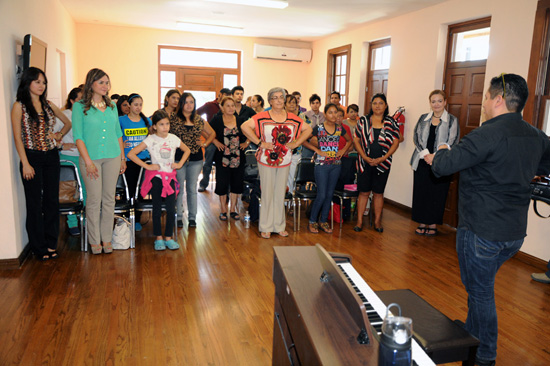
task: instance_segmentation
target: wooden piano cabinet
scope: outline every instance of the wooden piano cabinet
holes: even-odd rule
[[[273,279],[275,286],[275,315],[274,320],[273,365],[376,365],[378,360],[378,343],[372,335],[370,326],[367,319],[365,326],[370,340],[369,344],[360,344],[357,339],[361,329],[357,324],[357,319],[350,315],[349,306],[346,302],[351,296],[342,296],[343,288],[335,288],[338,281],[321,282],[320,278],[324,269],[321,262],[318,247],[274,247]],[[350,287],[343,290],[354,292]],[[361,302],[357,299],[356,307]],[[286,348],[282,337],[286,340]]]

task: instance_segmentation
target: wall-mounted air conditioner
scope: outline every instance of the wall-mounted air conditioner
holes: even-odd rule
[[[254,58],[280,60],[298,62],[310,62],[312,55],[312,49],[296,48],[286,47],[254,44]]]

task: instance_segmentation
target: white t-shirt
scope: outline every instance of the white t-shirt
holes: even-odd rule
[[[63,144],[74,143],[73,132],[72,128],[63,136],[62,141]],[[61,151],[61,154],[72,156],[79,156],[78,150],[76,146],[70,149],[65,149]],[[56,122],[54,126],[54,132],[56,133],[61,131],[64,126],[63,122],[58,118],[56,118]],[[68,109],[62,112],[72,121],[72,110]]]
[[[151,157],[151,163],[160,165],[160,171],[169,173],[173,171],[171,165],[175,160],[176,149],[181,145],[181,140],[176,136],[169,133],[166,138],[162,138],[155,134],[148,135],[143,142],[147,145],[147,149]]]

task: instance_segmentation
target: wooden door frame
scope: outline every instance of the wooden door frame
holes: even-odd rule
[[[549,82],[548,79],[550,48],[550,0],[539,0],[537,7],[535,18],[530,59],[527,81],[529,92],[529,96],[526,103],[523,114],[523,119],[541,130],[543,126],[541,109],[545,92],[545,88]]]
[[[468,67],[483,66],[487,61],[468,61],[457,63],[451,62],[452,53],[453,35],[456,33],[482,28],[486,23],[488,27],[490,27],[491,21],[491,16],[486,17],[468,21],[454,24],[448,26],[447,42],[446,49],[445,61],[443,73],[443,84],[445,80],[447,74],[447,70],[451,68],[460,67]],[[442,85],[442,90],[446,91],[446,85],[444,84]],[[459,32],[455,31],[459,30]]]
[[[385,39],[369,42],[367,69],[366,75],[367,77],[366,84],[366,88],[370,87],[369,86],[369,74],[371,70],[372,64],[372,53],[373,49],[380,48],[390,45],[391,47],[391,38],[387,38]],[[369,90],[365,90],[364,113],[367,114],[370,108],[371,103],[369,99]]]
[[[333,81],[334,77],[334,57],[342,54],[347,52],[346,75],[346,91],[345,95],[347,96],[349,102],[349,85],[351,61],[352,44],[346,45],[331,49],[327,50],[327,75],[326,92],[325,99],[327,105],[330,100],[330,95],[334,89]]]

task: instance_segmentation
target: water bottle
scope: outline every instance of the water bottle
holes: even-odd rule
[[[386,314],[382,327],[382,333],[379,344],[379,366],[412,366],[411,339],[413,333],[412,326],[412,319],[401,316],[401,307],[397,304],[393,303],[388,306]],[[399,316],[394,316],[389,314],[389,309],[396,306],[399,310]]]
[[[243,221],[244,223],[244,228],[250,228],[250,219],[251,221],[249,211],[246,211]]]

